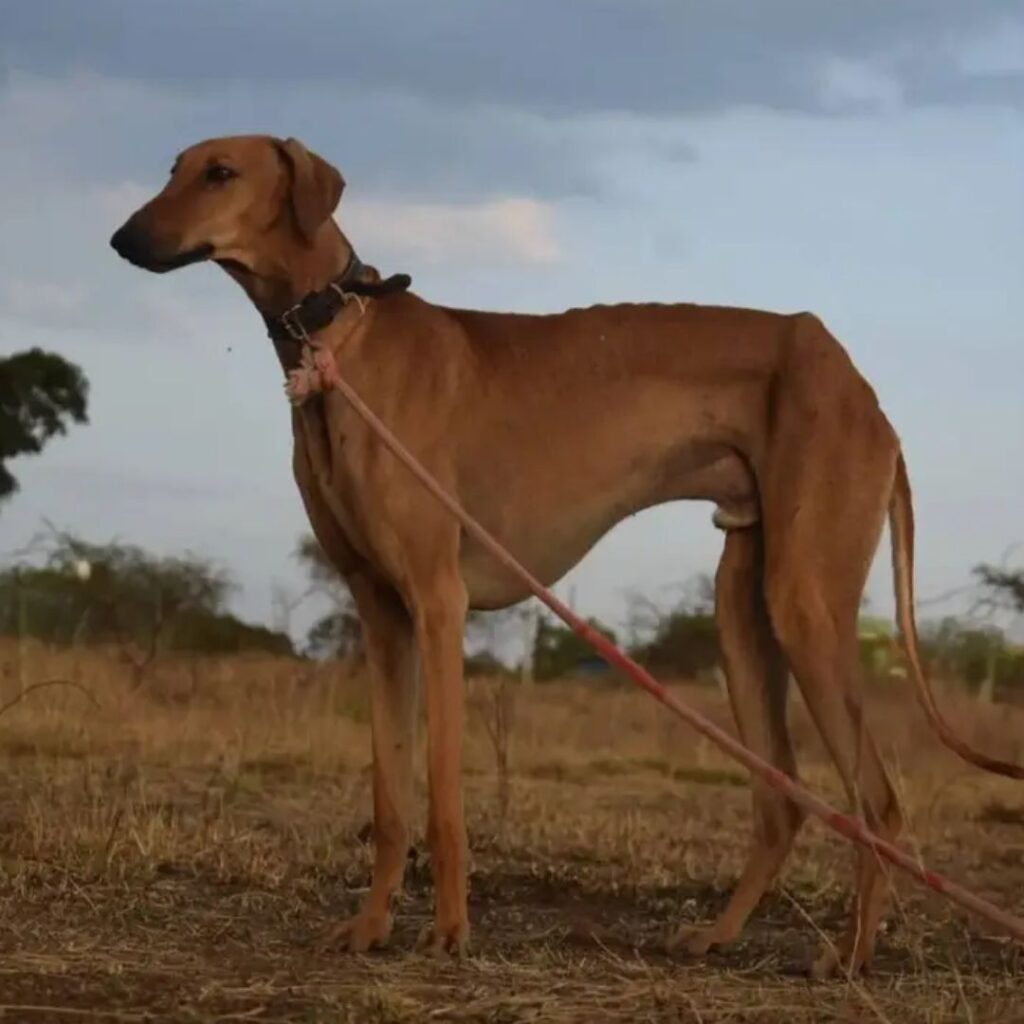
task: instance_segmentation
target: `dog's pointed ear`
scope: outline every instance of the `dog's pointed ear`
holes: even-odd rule
[[[297,139],[290,138],[275,143],[289,169],[291,178],[289,190],[289,197],[297,227],[308,244],[313,242],[320,227],[332,215],[340,200],[345,184],[343,177],[337,169],[321,157],[311,152]]]

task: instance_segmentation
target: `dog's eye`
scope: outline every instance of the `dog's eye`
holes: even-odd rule
[[[214,164],[206,169],[205,178],[208,183],[221,184],[237,176],[237,172],[227,166],[219,164]]]

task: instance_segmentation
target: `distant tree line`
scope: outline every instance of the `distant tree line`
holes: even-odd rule
[[[920,645],[930,674],[959,682],[984,699],[1013,695],[1024,699],[1024,648],[1013,644],[1002,630],[987,619],[995,610],[1024,615],[1024,571],[981,565],[974,570],[976,600],[972,615],[965,618],[949,617],[921,624]],[[666,608],[641,594],[631,597],[625,640],[607,625],[591,617],[588,622],[658,676],[695,680],[717,678],[722,668],[714,611],[714,585],[709,576],[696,576]],[[358,619],[346,588],[311,537],[300,543],[300,557],[309,566],[321,594],[328,599],[328,608],[309,633],[306,649],[318,656],[358,657],[360,648]],[[531,665],[531,677],[541,682],[576,676],[616,678],[585,641],[547,613],[537,616],[525,653]],[[527,633],[521,608],[501,612],[471,613],[466,626],[471,653],[466,660],[467,672],[484,675],[521,674],[523,665],[509,664],[501,648]],[[893,627],[887,620],[864,614],[860,618],[859,655],[865,679],[881,683],[902,673],[902,659]]]
[[[295,654],[291,640],[285,633],[241,621],[225,607],[233,587],[228,575],[205,560],[194,556],[157,557],[135,546],[115,543],[94,544],[67,533],[52,532],[33,546],[44,553],[40,564],[19,564],[0,569],[0,636],[29,637],[55,644],[117,645],[128,653],[139,681],[160,654],[185,652],[215,654],[261,651],[282,655]]]
[[[244,622],[227,608],[234,586],[225,571],[196,556],[157,557],[135,546],[115,543],[95,544],[66,533],[50,531],[41,560],[0,569],[0,636],[28,636],[58,644],[115,644],[131,652],[139,679],[158,656],[165,653],[229,654],[255,650],[275,655],[358,661],[363,657],[359,619],[347,588],[312,536],[301,537],[294,554],[307,575],[308,587],[299,600],[315,597],[321,609],[297,650],[287,631]],[[977,592],[974,619],[948,617],[921,625],[921,649],[932,675],[958,681],[985,700],[1011,695],[1024,699],[1024,648],[1015,645],[986,617],[994,611],[1024,614],[1024,572],[983,565],[974,570]],[[698,575],[667,608],[640,594],[631,598],[626,639],[595,618],[589,623],[660,677],[697,680],[721,677],[721,656],[714,614],[714,593],[711,579]],[[479,675],[521,674],[528,663],[531,677],[540,682],[577,676],[616,676],[580,637],[547,614],[530,616],[520,607],[501,612],[470,614],[467,624],[467,673]],[[902,673],[899,649],[890,622],[866,615],[861,618],[860,655],[865,677],[879,682]],[[519,664],[511,664],[508,649],[518,650]]]

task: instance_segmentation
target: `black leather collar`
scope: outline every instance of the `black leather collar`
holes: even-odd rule
[[[380,281],[369,281],[360,279],[366,268],[353,251],[345,270],[319,291],[310,292],[298,303],[276,316],[263,315],[269,336],[276,342],[283,341],[304,342],[313,334],[330,324],[353,296],[378,297],[406,290],[412,284],[409,274],[396,274]]]

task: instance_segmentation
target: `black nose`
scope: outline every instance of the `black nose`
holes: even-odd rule
[[[110,240],[110,244],[117,254],[128,261],[137,264],[146,263],[151,251],[151,243],[145,232],[136,221],[130,219],[114,233]]]

